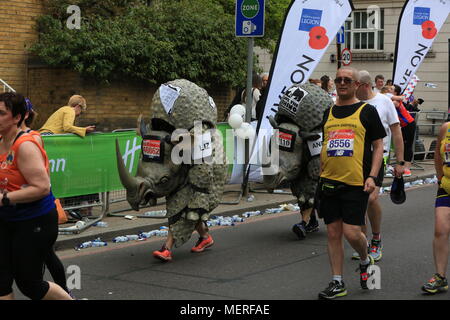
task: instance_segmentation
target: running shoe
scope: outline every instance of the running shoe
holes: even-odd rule
[[[427,283],[422,286],[422,290],[427,293],[432,294],[443,292],[446,292],[448,289],[448,282],[446,278],[445,277],[443,278],[439,276],[440,275],[436,273]]]
[[[198,253],[203,251],[214,244],[214,241],[210,234],[207,238],[200,237],[196,244],[191,250],[191,252]]]
[[[294,225],[292,229],[292,230],[298,237],[301,240],[305,239],[306,235],[307,232],[305,227],[305,223],[303,221],[299,223]]]
[[[386,170],[385,175],[387,177],[393,177],[394,173],[394,167],[390,165],[388,165]]]
[[[371,255],[368,255],[370,261],[369,264],[365,265],[362,265],[360,264],[356,271],[360,270],[360,284],[362,289],[368,289],[367,282],[371,274],[368,273],[368,269],[370,265],[374,265],[376,263]]]
[[[317,232],[319,229],[319,223],[317,219],[312,217],[311,218],[309,222],[306,226],[305,229],[307,233]]]
[[[338,297],[342,297],[348,294],[347,293],[347,292],[344,282],[340,282],[336,280],[332,280],[334,281],[330,282],[327,288],[319,293],[318,295],[319,299],[333,299]]]
[[[369,254],[374,260],[376,262],[380,261],[382,257],[382,247],[381,240],[377,240],[373,239],[371,241],[371,245],[369,250]]]
[[[408,169],[404,169],[403,177],[410,177],[412,174],[410,170]]]
[[[171,261],[172,259],[171,251],[164,246],[158,251],[153,251],[152,256],[163,261]]]

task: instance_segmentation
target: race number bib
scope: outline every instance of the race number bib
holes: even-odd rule
[[[312,157],[320,154],[321,153],[322,145],[322,133],[320,133],[320,138],[316,140],[312,141],[307,141],[308,147]]]
[[[162,163],[164,159],[164,143],[160,137],[156,136],[144,136],[142,142],[141,150],[142,148],[143,161],[148,162],[152,161],[154,162],[158,162]]]
[[[445,144],[444,155],[445,156],[444,163],[445,165],[450,166],[450,144]]]
[[[355,134],[353,130],[350,129],[346,130],[338,130],[329,132],[329,137],[327,145],[327,153],[328,157],[342,157],[340,156],[352,157],[354,152],[354,142]]]
[[[293,152],[295,143],[296,133],[292,131],[286,129],[280,128],[278,134],[278,141],[279,149],[283,151],[292,152]]]
[[[194,138],[194,143],[193,160],[197,160],[206,158],[212,156],[212,144],[211,131],[210,133],[209,131],[204,134]]]

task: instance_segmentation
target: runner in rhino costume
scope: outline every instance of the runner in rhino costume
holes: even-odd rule
[[[172,260],[171,249],[174,244],[177,248],[189,240],[194,230],[198,231],[200,238],[196,245],[190,251],[201,252],[214,243],[206,225],[210,212],[219,205],[226,179],[226,167],[221,137],[215,129],[217,118],[217,110],[213,100],[204,89],[187,80],[179,79],[161,85],[154,95],[151,106],[151,125],[145,125],[143,121],[139,120],[140,133],[143,138],[142,155],[136,177],[131,177],[125,169],[119,150],[117,156],[119,171],[122,183],[127,188],[127,199],[134,210],[139,210],[139,206],[148,203],[155,204],[158,197],[166,197],[167,216],[169,224],[169,235],[162,249],[153,252],[153,256],[164,261]],[[200,148],[198,137],[202,137],[203,156],[198,157],[190,147]],[[187,141],[189,147],[184,149]]]
[[[279,173],[271,176],[264,176],[264,183],[269,190],[273,190],[284,179],[288,180],[292,193],[297,197],[303,220],[293,226],[293,230],[300,239],[304,239],[307,232],[313,232],[318,230],[318,222],[313,211],[320,170],[320,159],[322,124],[324,111],[333,105],[333,101],[325,91],[315,84],[295,84],[287,90],[281,98],[278,110],[274,118],[270,115],[269,119],[272,126],[280,131],[279,142]]]

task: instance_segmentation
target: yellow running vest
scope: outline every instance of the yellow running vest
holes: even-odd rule
[[[324,141],[321,152],[321,159],[323,163],[323,171],[320,177],[337,181],[354,186],[364,186],[363,168],[364,144],[366,130],[360,119],[360,113],[366,104],[365,102],[358,110],[348,117],[341,119],[333,117],[333,109],[337,106],[333,106],[330,110],[328,119],[324,126]]]
[[[450,194],[450,133],[450,129],[448,124],[445,136],[441,141],[440,151],[443,162],[443,169],[444,175],[442,178],[441,183],[441,187],[448,193],[446,194]]]

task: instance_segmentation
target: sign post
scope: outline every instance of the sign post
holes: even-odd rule
[[[264,9],[265,7],[264,0],[236,0],[235,17],[235,35],[238,37],[248,37],[247,48],[247,72],[246,95],[246,117],[245,122],[249,123],[251,122],[252,108],[252,89],[253,67],[253,53],[254,41],[253,37],[260,37],[264,36]],[[245,163],[243,173],[243,182],[242,189],[244,197],[248,192],[248,188],[247,184],[248,180],[248,176],[245,169],[248,167],[249,161],[249,142],[248,138],[245,142]]]

